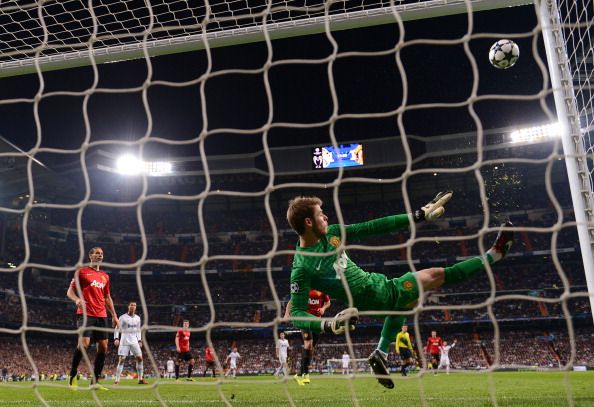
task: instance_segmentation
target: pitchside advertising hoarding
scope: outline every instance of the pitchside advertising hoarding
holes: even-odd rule
[[[352,144],[335,146],[312,147],[312,169],[316,170],[343,167],[347,167],[360,166],[364,165],[364,160],[363,145],[359,143],[354,143]]]

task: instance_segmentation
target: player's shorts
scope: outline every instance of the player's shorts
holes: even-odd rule
[[[213,361],[207,361],[206,364],[206,369],[213,368],[215,367],[215,362]]]
[[[279,355],[279,360],[281,364],[283,364],[287,362],[287,355]]]
[[[412,357],[412,353],[410,349],[405,347],[400,347],[399,350],[399,352],[401,360],[405,360],[410,358]]]
[[[319,333],[315,332],[310,331],[312,330],[302,330],[302,336],[304,341],[311,340],[314,347],[318,342],[319,340]]]
[[[409,309],[413,307],[419,298],[419,289],[417,281],[413,273],[409,272],[400,277],[389,280],[394,286],[395,295],[397,296],[395,305],[397,309]]]
[[[191,361],[189,360],[193,359],[193,354],[192,356],[191,352],[180,352],[179,354],[178,352],[177,358],[178,360],[182,360],[186,362]]]
[[[124,345],[120,344],[118,348],[118,356],[122,356],[126,357],[130,355],[137,356],[141,356],[142,352],[140,347],[138,343],[133,344],[129,345]]]
[[[93,328],[110,328],[107,317],[92,317],[88,316],[87,319],[85,329],[82,335],[84,337],[88,337],[94,339],[95,341],[108,339],[108,331],[103,331],[92,329]],[[77,315],[77,329],[83,326],[83,315]]]
[[[439,363],[440,359],[440,355],[441,357],[440,353],[436,353],[438,354],[431,354],[431,359],[434,359],[438,361]]]
[[[230,361],[230,369],[236,369],[237,367],[236,362]]]

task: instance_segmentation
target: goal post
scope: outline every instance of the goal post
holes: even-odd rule
[[[395,14],[404,21],[466,13],[470,5],[473,11],[487,10],[529,4],[532,0],[453,0],[399,1],[377,0],[347,7],[339,7],[339,1],[320,1],[309,7],[292,6],[289,2],[270,0],[256,8],[230,3],[226,12],[217,12],[218,6],[227,5],[226,1],[205,2],[203,6],[193,8],[188,1],[178,12],[188,16],[181,21],[176,21],[169,10],[161,12],[158,6],[151,9],[145,5],[109,15],[111,5],[89,10],[83,1],[67,0],[62,2],[39,1],[25,5],[0,5],[0,25],[8,28],[19,27],[17,32],[0,32],[0,77],[18,76],[31,73],[56,70],[177,53],[263,41],[267,36],[270,40],[322,33],[328,28],[333,31],[366,27],[396,22]],[[129,13],[138,19],[138,25],[129,26]],[[116,20],[107,24],[101,24],[108,16]],[[31,35],[38,32],[48,33],[48,37]],[[119,2],[126,5],[133,2]],[[62,39],[67,32],[67,40]],[[289,15],[292,10],[296,16]]]
[[[588,290],[591,309],[594,310],[594,199],[592,174],[593,148],[590,137],[594,134],[593,108],[592,67],[594,59],[590,34],[594,12],[591,9],[588,22],[588,1],[542,0],[539,8],[546,53],[558,120],[562,128],[561,136],[578,233],[581,253]],[[573,49],[569,50],[566,31],[574,37]],[[576,93],[581,93],[582,106],[578,106]],[[565,6],[565,15],[561,16],[561,6]],[[585,6],[583,10],[578,9],[579,5]],[[587,71],[589,57],[590,71]],[[590,9],[593,2],[589,2]]]

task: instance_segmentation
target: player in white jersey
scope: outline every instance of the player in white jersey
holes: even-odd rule
[[[118,347],[118,364],[116,370],[116,376],[114,384],[119,384],[122,371],[123,371],[125,358],[130,355],[134,355],[136,362],[136,368],[138,375],[138,384],[149,384],[143,377],[143,360],[141,348],[142,347],[141,326],[141,321],[139,316],[135,314],[136,308],[136,302],[130,302],[128,306],[128,312],[120,316],[120,323],[118,327],[114,332],[114,345]]]
[[[450,369],[450,365],[449,352],[456,344],[456,340],[455,339],[452,345],[448,345],[447,341],[444,341],[442,346],[438,349],[440,349],[440,362],[438,368],[438,370],[445,367],[446,369],[446,374],[449,374]]]
[[[225,378],[226,377],[230,374],[229,373],[233,372],[232,377],[236,377],[237,369],[237,360],[241,357],[239,353],[238,354],[237,349],[235,346],[227,357],[225,361],[226,364],[229,360],[229,368],[225,374]]]
[[[174,360],[170,357],[169,357],[166,363],[166,369],[165,378],[174,378],[175,376],[175,364]]]
[[[346,350],[345,350],[342,356],[342,374],[349,374],[350,372],[350,356],[347,352]]]
[[[279,339],[276,345],[276,354],[279,361],[280,365],[277,369],[274,375],[280,375],[281,369],[284,375],[284,376],[288,376],[289,369],[287,361],[288,359],[288,350],[290,347],[289,341],[285,337],[285,333],[281,332],[279,335]]]

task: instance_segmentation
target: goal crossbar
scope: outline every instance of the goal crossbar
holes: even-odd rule
[[[194,25],[184,26],[158,27],[154,32],[166,33],[166,38],[151,40],[142,39],[149,33],[144,30],[134,33],[120,34],[108,32],[86,42],[81,38],[74,44],[40,44],[32,49],[30,46],[23,49],[0,47],[0,77],[17,76],[36,72],[38,70],[47,71],[171,54],[220,47],[263,41],[267,35],[271,40],[315,34],[325,32],[327,23],[332,31],[344,30],[393,23],[396,15],[403,21],[422,19],[465,13],[470,3],[473,11],[480,11],[531,4],[533,0],[419,0],[415,2],[395,2],[391,7],[389,1],[378,2],[377,7],[358,11],[334,10],[326,16],[323,7],[317,16],[303,16],[285,21],[266,21],[265,26],[261,21],[267,15],[262,13],[233,17],[238,20],[247,19],[252,20],[250,24],[231,29],[209,28],[216,18],[206,20],[203,16],[196,16]],[[0,19],[8,17],[15,7],[0,7]],[[198,34],[186,35],[175,35],[175,31],[195,30]],[[109,46],[96,46],[103,42],[116,40],[121,44]],[[206,21],[207,29],[202,33],[202,27]],[[273,9],[279,11],[282,7],[274,6],[273,0]],[[294,9],[289,6],[284,6],[287,10]],[[43,27],[40,21],[35,22]]]

